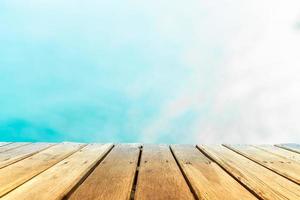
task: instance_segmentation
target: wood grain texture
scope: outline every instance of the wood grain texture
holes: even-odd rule
[[[31,143],[27,143],[21,142],[19,143],[12,143],[5,145],[1,146],[0,149],[0,153],[4,152],[17,148],[21,146],[28,145]]]
[[[11,164],[18,161],[30,156],[43,150],[49,147],[54,145],[55,144],[47,143],[32,143],[32,144],[21,146],[18,148],[13,149],[9,151],[4,152],[0,154],[0,168],[2,168]]]
[[[90,144],[55,165],[17,188],[3,197],[3,199],[10,200],[22,199],[23,200],[55,200],[62,199],[80,180],[112,147],[112,144]]]
[[[114,199],[119,200],[126,200],[130,199],[130,196],[135,174],[139,155],[140,151],[139,144],[120,144],[115,147],[112,150],[107,156],[94,170],[80,186],[74,192],[69,199],[74,200],[110,200]]]
[[[285,147],[278,147],[267,145],[230,145],[226,147],[221,145],[199,145],[199,149],[191,145],[172,145],[170,150],[169,145],[143,145],[142,154],[138,144],[118,144],[113,148],[113,144],[96,144],[60,143],[56,144],[36,143],[0,143],[0,199],[19,200],[51,200],[66,199],[77,200],[112,199],[116,200],[141,199],[159,200],[194,199],[266,199],[270,200],[287,199],[300,199],[300,186],[299,182],[300,164],[300,153],[296,153],[298,146],[294,144],[282,145]]]
[[[168,146],[166,145],[144,145],[141,158],[140,168],[139,172],[135,195],[135,199],[140,200],[180,200],[185,200],[194,199],[194,198],[172,154]]]
[[[8,142],[0,142],[0,147],[6,145],[11,144]]]
[[[254,146],[250,145],[227,145],[225,146],[248,158],[271,170],[272,170],[281,175],[299,184],[300,184],[300,163],[298,163],[285,157],[280,156],[267,151],[256,148]]]
[[[219,166],[214,162],[213,162],[204,155],[197,149],[191,145],[172,145],[171,148],[180,165],[199,199],[209,199],[213,200],[218,199],[228,200],[251,199],[257,199],[253,195],[235,180],[229,175]]]
[[[275,146],[288,150],[293,152],[298,153],[300,154],[300,145],[298,144],[279,144],[275,145]]]
[[[80,149],[84,145],[73,143],[61,143],[56,145],[29,157],[8,166],[4,168],[0,169],[0,196],[2,196],[40,173],[51,167],[63,159]]]
[[[300,163],[300,154],[287,150],[283,149],[282,148],[271,145],[256,145],[253,147],[255,147],[262,150],[266,151],[279,156],[292,160],[296,162]]]
[[[300,187],[296,184],[281,176],[252,161],[223,146],[219,145],[209,146],[199,145],[199,148],[212,158],[228,172],[246,186],[257,195],[262,199],[270,200],[287,199],[300,199]]]

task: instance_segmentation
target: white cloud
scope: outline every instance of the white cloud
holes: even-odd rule
[[[124,131],[119,124],[127,124],[126,120],[137,126],[135,133],[141,132],[140,140],[144,142],[159,142],[161,137],[173,130],[179,130],[168,138],[177,138],[177,142],[196,142],[207,143],[230,142],[300,142],[300,124],[298,120],[300,113],[300,28],[300,0],[252,0],[248,1],[232,0],[223,0],[207,1],[202,0],[180,1],[163,1],[159,0],[145,1],[132,0],[126,1],[61,1],[57,0],[27,1],[10,0],[1,2],[7,10],[0,15],[3,28],[0,34],[2,41],[13,41],[14,46],[3,47],[5,67],[0,68],[3,75],[8,74],[5,82],[15,86],[15,91],[2,84],[7,104],[2,103],[2,110],[20,117],[25,113],[31,114],[34,106],[37,117],[49,122],[54,129],[71,132],[79,128],[72,128],[78,122],[72,118],[62,125],[58,123],[67,119],[58,112],[59,120],[52,120],[48,110],[73,110],[77,107],[82,108],[83,115],[75,109],[79,120],[93,109],[96,113],[85,119],[93,123],[79,124],[81,133],[93,127],[91,139],[104,137],[97,129],[103,126],[98,120],[100,115],[108,125],[104,127],[108,139],[122,140],[124,132],[131,133],[130,127]],[[191,123],[180,122],[181,118],[191,111],[197,113]],[[145,106],[161,110],[149,118],[144,113],[149,110]],[[142,100],[145,96],[152,99],[138,108],[134,103]],[[18,44],[32,40],[34,45],[26,46],[25,50]],[[56,79],[56,87],[44,95],[45,88],[52,86]],[[19,57],[5,50],[10,48],[20,53]],[[53,54],[52,63],[48,62],[49,56],[47,46]],[[16,56],[16,68],[9,68]],[[31,101],[33,97],[45,100],[37,102]],[[130,115],[120,117],[121,110]],[[21,84],[15,84],[10,80],[18,80]],[[128,100],[128,108],[121,104]],[[90,110],[84,107],[93,103]],[[24,73],[30,72],[28,76],[20,76]],[[10,97],[7,93],[20,95]],[[39,80],[31,75],[36,74]],[[31,61],[36,60],[35,66]],[[7,118],[8,113],[2,117]]]
[[[192,133],[183,133],[177,137],[185,139],[187,135],[198,138],[198,142],[204,143],[233,142],[248,143],[300,142],[300,124],[298,120],[300,113],[300,34],[295,25],[299,22],[300,6],[300,1],[267,1],[256,1],[242,2],[236,7],[244,13],[236,13],[231,4],[236,4],[236,1],[228,1],[228,5],[223,7],[217,15],[218,23],[213,24],[216,17],[214,7],[208,10],[207,21],[193,19],[199,26],[197,31],[183,56],[193,73],[189,81],[184,83],[185,87],[178,91],[178,97],[168,102],[163,108],[157,119],[145,129],[145,137],[154,139],[155,134],[158,138],[162,132],[175,126],[172,121],[185,112],[191,109],[200,111],[203,107],[211,105],[207,111],[202,113],[195,121]],[[223,56],[215,62],[207,59],[214,45],[221,46]],[[206,25],[206,21],[218,28],[212,27],[204,31],[200,30]],[[212,74],[207,71],[214,67]],[[223,19],[222,15],[229,15]],[[211,59],[218,59],[212,55]],[[205,51],[210,52],[205,55]],[[204,52],[204,56],[200,54]]]

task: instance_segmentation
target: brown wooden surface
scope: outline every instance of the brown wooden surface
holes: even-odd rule
[[[29,145],[31,143],[25,143],[19,142],[21,143],[11,143],[6,145],[0,146],[0,153],[4,152],[17,148],[25,145]]]
[[[62,199],[76,184],[105,154],[113,146],[110,144],[89,144],[69,157],[58,163],[48,170],[40,174],[34,178],[25,183],[3,197],[3,199],[7,199],[14,200],[18,199],[27,200],[51,200]]]
[[[227,147],[248,158],[264,166],[269,169],[270,169],[287,178],[299,184],[300,184],[300,163],[296,162],[285,157],[280,156],[275,154],[272,154],[271,152],[259,149],[251,145],[226,145]]]
[[[144,145],[142,153],[139,172],[138,177],[137,187],[135,195],[135,199],[142,200],[148,199],[159,200],[169,199],[176,200],[194,199],[192,194],[183,176],[172,155],[168,145]]]
[[[173,145],[171,147],[179,163],[191,184],[199,199],[222,199],[226,200],[251,199],[256,199],[253,195],[242,186],[215,163],[210,160],[205,156],[197,149],[191,145]]]
[[[32,144],[21,146],[18,148],[13,149],[9,151],[6,151],[0,154],[0,168],[2,168],[13,163],[23,159],[41,151],[55,144],[47,143],[34,143]]]
[[[110,200],[112,199],[125,200],[130,198],[131,191],[132,187],[137,166],[140,149],[140,145],[136,144],[129,145],[130,144],[125,144],[121,145],[114,147],[107,157],[101,162],[81,185],[76,190],[71,196],[70,199],[75,200],[80,200],[84,199],[89,200]]]
[[[55,164],[78,150],[83,144],[67,143],[62,143],[49,148],[34,155],[30,157],[8,166],[0,169],[0,196],[2,196],[30,179],[40,173],[51,167]]]
[[[5,145],[9,144],[9,142],[0,142],[0,147]]]
[[[177,145],[111,144],[96,144],[64,143],[49,144],[45,143],[9,143],[0,142],[0,199],[13,200],[58,200],[62,199],[79,200],[120,200],[149,200],[204,199],[208,200],[222,199],[226,200],[243,199],[296,200],[300,199],[299,169],[300,161],[300,155],[297,151],[298,146],[294,144],[285,144],[280,146],[266,145],[211,145],[199,145],[199,148],[193,145]]]
[[[268,200],[287,199],[300,199],[300,186],[260,165],[229,149],[221,145],[207,146],[200,145],[199,147],[214,160],[225,169],[233,176],[246,186],[257,195],[264,199]]]
[[[284,157],[288,159],[293,160],[299,163],[300,163],[300,154],[287,150],[271,145],[254,145],[254,147],[255,147],[262,150],[266,151],[279,156]]]
[[[298,144],[276,144],[278,145],[274,145],[276,146],[287,150],[295,152],[300,154],[300,145]]]

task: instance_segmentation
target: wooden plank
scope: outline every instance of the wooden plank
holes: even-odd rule
[[[275,146],[288,150],[293,152],[298,153],[300,154],[300,145],[298,144],[279,144],[275,145]]]
[[[86,174],[112,147],[112,144],[90,144],[55,165],[17,188],[6,195],[1,199],[6,200],[14,200],[18,199],[27,200],[55,200],[62,199]]]
[[[300,154],[290,151],[283,149],[282,148],[271,145],[255,145],[256,148],[269,152],[276,155],[281,156],[294,161],[300,163]]]
[[[210,146],[199,145],[199,148],[212,158],[228,172],[246,186],[253,192],[262,199],[270,200],[287,199],[300,199],[300,187],[296,183],[292,182],[285,178],[246,158],[227,148],[220,145]]]
[[[254,147],[255,146],[249,145],[227,145],[225,146],[229,148],[244,156],[277,173],[299,184],[300,184],[300,164],[284,157],[273,154],[267,151],[262,150]]]
[[[1,146],[0,149],[0,153],[4,152],[17,148],[21,146],[28,145],[31,143],[16,142],[18,143],[11,143],[7,145]]]
[[[9,151],[4,152],[0,154],[0,169],[11,164],[30,156],[43,150],[49,147],[54,145],[55,144],[47,143],[33,143],[29,145],[25,145],[18,148],[13,149]]]
[[[113,149],[108,155],[95,169],[73,194],[71,195],[69,199],[74,200],[109,200],[114,199],[123,200],[130,199],[130,196],[135,174],[140,150],[140,145],[136,144],[123,144],[115,146]]]
[[[0,142],[0,147],[3,146],[10,144],[9,142]]]
[[[167,199],[178,200],[194,199],[193,195],[190,190],[168,146],[166,145],[144,145],[142,153],[140,167],[136,189],[135,195],[135,199],[139,200],[150,199],[163,200]]]
[[[218,199],[229,200],[252,199],[256,199],[256,197],[248,191],[241,185],[229,175],[219,166],[214,162],[210,160],[197,149],[191,145],[172,145],[171,147],[178,162],[193,188],[199,199]]]
[[[61,143],[56,145],[38,153],[32,156],[10,165],[4,168],[0,169],[0,196],[2,196],[20,185],[42,172],[51,167],[73,153],[79,150],[83,145],[74,143]]]

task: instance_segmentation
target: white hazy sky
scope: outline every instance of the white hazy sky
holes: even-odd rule
[[[173,125],[174,120],[190,110],[200,113],[186,132],[180,129],[188,138],[190,133],[200,142],[208,143],[229,142],[249,142],[260,143],[291,142],[300,140],[300,124],[298,118],[300,110],[300,1],[218,1],[208,2],[199,1],[193,9],[200,9],[206,11],[204,20],[203,13],[195,11],[193,22],[194,31],[192,41],[182,55],[187,65],[193,72],[192,78],[178,91],[178,95],[173,100],[166,103],[155,122],[149,125],[145,130],[145,138],[156,138],[159,133]],[[208,73],[211,67],[213,72]],[[172,28],[166,28],[169,32]]]
[[[53,140],[154,142],[189,143],[267,143],[300,142],[300,45],[300,0],[253,0],[249,1],[231,0],[218,0],[210,1],[198,0],[182,1],[178,0],[120,1],[115,0],[109,1],[31,0],[2,0],[0,4],[0,77],[0,140]]]

